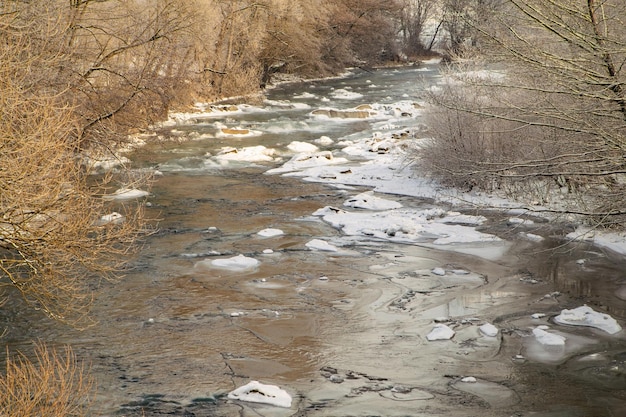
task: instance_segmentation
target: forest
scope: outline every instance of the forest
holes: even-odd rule
[[[108,153],[127,142],[129,136],[164,119],[169,111],[228,97],[255,94],[278,80],[335,76],[350,66],[370,69],[385,65],[418,65],[420,59],[439,55],[445,64],[441,69],[451,82],[429,96],[432,144],[415,157],[420,167],[447,185],[526,196],[539,204],[549,203],[553,190],[571,197],[567,206],[547,209],[563,215],[581,215],[595,227],[621,227],[626,217],[626,75],[626,6],[622,0],[53,0],[44,1],[8,0],[0,3],[0,134],[0,278],[6,297],[21,297],[29,306],[72,326],[87,326],[94,280],[116,278],[125,258],[150,231],[141,206],[128,206],[124,223],[96,221],[109,211],[103,195],[112,181],[107,175],[94,182],[81,155],[85,152]],[[90,381],[82,378],[71,352],[52,353],[40,345],[37,364],[19,355],[0,379],[0,415],[34,415],[75,416],[88,414],[84,398]],[[35,390],[45,397],[4,395]]]

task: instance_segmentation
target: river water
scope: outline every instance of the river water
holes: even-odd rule
[[[99,415],[122,416],[551,416],[626,416],[626,343],[623,332],[612,335],[587,327],[556,326],[550,319],[564,309],[586,304],[625,322],[626,264],[619,256],[586,245],[561,246],[565,226],[534,219],[532,233],[545,237],[541,242],[519,238],[520,225],[510,226],[509,215],[495,211],[480,212],[489,219],[480,230],[502,237],[502,241],[451,245],[441,248],[427,242],[406,244],[371,238],[348,240],[341,231],[311,214],[326,206],[342,207],[347,198],[370,189],[364,185],[345,187],[268,173],[296,154],[287,147],[295,142],[318,143],[321,137],[331,137],[334,144],[387,131],[419,137],[425,130],[419,111],[390,119],[341,119],[311,116],[318,108],[353,109],[360,104],[381,105],[421,101],[424,90],[440,80],[436,64],[421,67],[357,72],[343,78],[280,86],[269,91],[258,102],[210,115],[181,118],[149,135],[148,144],[128,155],[136,169],[158,171],[149,199],[148,215],[160,219],[158,232],[148,238],[121,282],[104,286],[99,292],[92,314],[99,324],[81,332],[33,316],[18,304],[8,303],[3,313],[7,345],[23,349],[34,337],[56,344],[71,344],[80,359],[89,362],[98,387],[94,405]],[[291,409],[229,400],[226,393],[253,380],[282,387],[294,398]],[[241,255],[261,261],[259,267],[239,270],[207,267],[201,261],[227,258]],[[530,330],[544,324],[568,340],[564,348],[551,349],[537,343]],[[219,158],[229,152],[262,145],[273,150],[267,161]],[[397,194],[384,197],[413,209],[438,208],[435,200]],[[426,338],[435,321],[443,320],[457,332],[453,339],[429,342]],[[310,250],[305,244],[317,238],[344,244],[338,252]],[[487,321],[499,328],[498,337],[485,337],[477,327]],[[274,237],[258,236],[258,232],[271,227],[285,233]],[[540,319],[530,318],[535,312],[547,315]],[[461,382],[467,375],[477,382]],[[444,276],[432,273],[442,267]]]

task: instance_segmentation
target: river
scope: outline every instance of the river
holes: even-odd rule
[[[81,332],[39,318],[10,302],[2,316],[8,347],[23,347],[33,338],[72,346],[79,358],[89,363],[97,384],[94,414],[113,416],[537,416],[617,416],[626,414],[626,342],[622,331],[612,335],[595,328],[557,325],[552,319],[564,309],[588,305],[623,322],[626,317],[626,262],[619,256],[582,244],[562,246],[566,226],[523,215],[524,223],[511,222],[511,213],[442,203],[431,195],[403,191],[401,182],[388,181],[391,193],[364,194],[402,206],[405,214],[457,210],[468,219],[485,218],[477,225],[470,220],[451,223],[498,239],[434,244],[436,228],[413,241],[387,229],[389,239],[368,233],[351,234],[344,223],[333,223],[329,207],[368,213],[373,210],[346,207],[346,201],[371,189],[383,163],[375,158],[392,155],[379,144],[371,156],[346,150],[368,137],[417,140],[428,135],[419,107],[425,90],[440,81],[437,65],[355,72],[342,78],[278,86],[253,103],[224,103],[210,114],[182,115],[146,136],[148,143],[128,155],[136,170],[157,172],[147,206],[148,216],[160,219],[158,231],[147,239],[122,280],[99,290],[92,314],[99,324]],[[282,387],[294,399],[290,408],[230,400],[225,394],[253,380]],[[295,156],[311,151],[305,144],[315,144],[318,158],[333,158],[340,171],[312,172],[281,170]],[[564,346],[545,346],[532,333],[537,326],[565,338]],[[430,341],[426,337],[435,325],[444,323],[456,333],[451,340]],[[492,323],[498,331],[495,337],[479,332],[481,324]],[[402,176],[411,176],[411,153],[402,164]],[[353,174],[350,181],[337,180],[338,172]],[[255,260],[251,268],[233,259]],[[234,260],[223,268],[214,260]],[[313,213],[326,208],[327,217]],[[519,236],[542,236],[535,240]]]

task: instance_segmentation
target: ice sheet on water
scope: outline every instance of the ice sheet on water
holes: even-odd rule
[[[460,225],[452,225],[436,222],[440,211],[409,209],[398,209],[376,212],[350,212],[328,207],[314,212],[314,215],[321,216],[324,221],[341,230],[346,234],[352,236],[366,236],[398,242],[423,242],[431,239],[435,245],[441,245],[470,242],[488,242],[501,241],[496,236],[479,232],[473,227]]]

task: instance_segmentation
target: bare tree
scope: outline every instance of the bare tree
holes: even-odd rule
[[[498,15],[501,7],[507,0],[444,0],[441,4],[441,20],[439,26],[442,29],[444,42],[443,48],[448,56],[453,57],[466,53],[468,49],[477,45],[480,37],[480,30],[476,29],[480,26],[488,26],[493,16]]]
[[[75,109],[67,104],[64,91],[58,91],[37,78],[47,67],[54,73],[66,57],[47,43],[55,34],[56,26],[50,24],[51,36],[39,39],[16,12],[0,15],[0,91],[0,245],[0,286],[7,288],[7,295],[12,296],[16,291],[27,303],[54,318],[77,326],[87,324],[87,309],[92,299],[92,286],[100,278],[113,278],[140,231],[141,213],[140,207],[130,207],[123,222],[105,220],[110,209],[100,195],[101,191],[88,184],[88,178],[77,157],[79,124],[75,116]],[[41,34],[42,27],[37,27],[34,33]],[[50,23],[44,20],[31,24]]]
[[[183,85],[190,61],[181,41],[192,20],[192,15],[182,0],[164,0],[126,1],[116,0],[98,1],[86,0],[67,2],[63,0],[36,2],[17,0],[3,3],[0,7],[6,17],[10,17],[12,28],[30,34],[31,50],[49,58],[38,60],[41,66],[33,64],[29,69],[30,74],[29,83],[47,94],[62,94],[66,103],[73,109],[77,125],[76,138],[83,146],[108,145],[115,140],[123,140],[128,131],[163,118],[179,87]]]
[[[428,29],[429,22],[435,18],[436,8],[436,2],[433,0],[402,0],[402,12],[400,18],[400,32],[402,36],[403,48],[406,54],[410,56],[419,56],[430,52],[434,44],[434,39],[427,40],[425,36],[430,36],[434,38],[436,35],[436,27],[430,34]]]
[[[485,53],[496,67],[505,69],[501,76],[486,79],[482,77],[465,77],[461,88],[465,91],[466,99],[453,95],[434,97],[438,104],[452,113],[461,112],[479,123],[479,129],[465,129],[461,122],[456,141],[470,130],[489,140],[478,144],[480,158],[472,159],[462,177],[480,183],[485,176],[497,177],[499,181],[548,179],[571,192],[578,191],[585,197],[565,211],[584,214],[603,224],[619,223],[626,212],[625,184],[626,164],[625,110],[623,65],[626,60],[626,32],[623,19],[626,14],[626,4],[617,0],[581,0],[564,2],[553,0],[508,0],[498,22],[488,27],[476,25],[481,34]],[[504,152],[496,158],[485,158],[497,149],[517,147],[523,149],[521,153]],[[502,146],[512,142],[516,146]]]
[[[331,73],[330,66],[321,59],[323,40],[323,22],[327,17],[324,11],[322,0],[314,1],[304,1],[289,1],[275,2],[274,7],[268,11],[268,18],[265,35],[261,40],[261,48],[258,59],[263,68],[262,81],[263,86],[269,82],[272,74],[276,72],[295,73],[305,77],[325,75]]]
[[[328,22],[326,37],[326,50],[324,54],[324,59],[341,63],[343,65],[365,64],[370,65],[393,59],[398,56],[400,49],[398,44],[396,27],[401,15],[401,5],[395,1],[382,2],[373,0],[343,0],[327,3],[330,11],[330,18]]]

